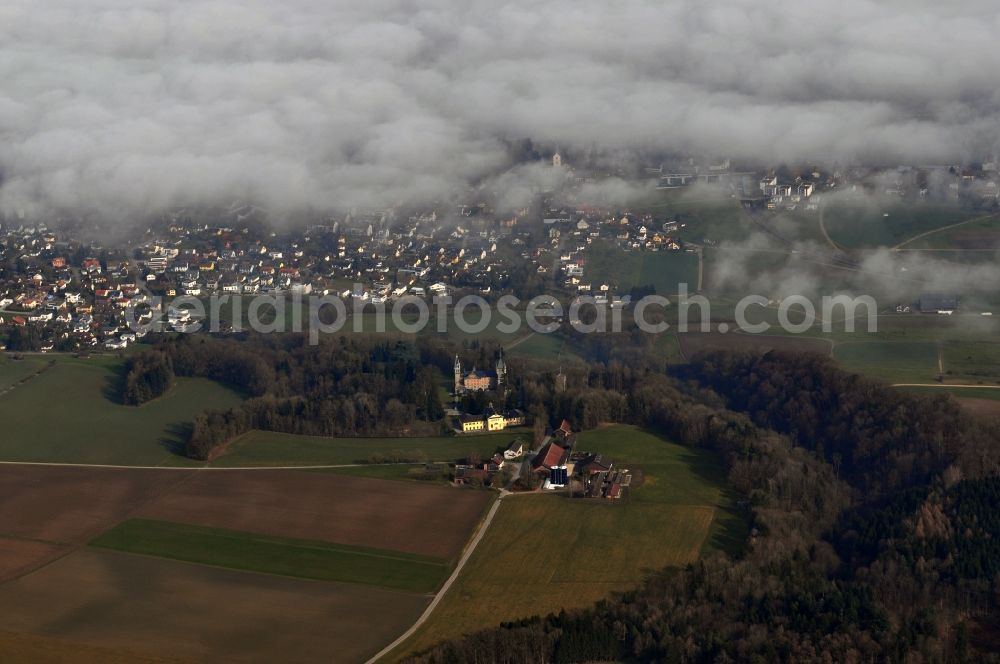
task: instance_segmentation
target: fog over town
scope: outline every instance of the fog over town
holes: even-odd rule
[[[510,145],[522,139],[583,154],[688,154],[776,163],[938,164],[992,159],[1000,120],[1000,56],[994,41],[1000,19],[992,1],[964,0],[956,3],[849,0],[845,2],[721,0],[713,3],[574,0],[485,2],[473,0],[337,2],[101,0],[87,2],[7,0],[0,8],[0,208],[10,210],[87,209],[122,218],[175,205],[225,203],[239,198],[286,211],[423,201],[460,191],[469,183],[491,182],[516,206],[542,175],[517,166]]]

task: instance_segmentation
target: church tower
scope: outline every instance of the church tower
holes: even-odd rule
[[[553,167],[558,167],[562,166],[562,158],[558,148],[557,149],[552,158],[552,163]]]
[[[567,376],[563,373],[561,365],[559,371],[554,378],[554,386],[556,391],[559,392],[565,391],[567,386]]]
[[[497,391],[505,394],[507,382],[506,377],[507,371],[505,362],[503,358],[503,349],[501,347],[496,365],[497,387]]]
[[[462,390],[462,369],[460,360],[458,355],[456,353],[454,368],[454,394],[456,401]]]

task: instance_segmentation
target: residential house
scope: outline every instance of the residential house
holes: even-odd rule
[[[524,444],[519,438],[510,443],[503,453],[505,459],[510,460],[520,458],[524,453]]]

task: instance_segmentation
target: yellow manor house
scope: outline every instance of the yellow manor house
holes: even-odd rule
[[[488,431],[492,432],[501,431],[508,427],[524,425],[526,420],[524,414],[519,411],[512,411],[504,414],[494,413],[488,415],[478,416],[469,415],[462,418],[461,422],[462,432],[464,433]]]

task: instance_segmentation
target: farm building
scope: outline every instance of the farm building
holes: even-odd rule
[[[922,294],[919,299],[919,309],[921,313],[951,314],[959,307],[959,298],[957,295],[945,294]]]
[[[549,441],[539,452],[532,461],[532,471],[544,475],[549,475],[552,468],[558,466],[563,466],[568,456],[568,452],[566,448],[562,447],[554,441]]]
[[[478,484],[480,483],[486,486],[490,485],[495,475],[502,470],[506,463],[502,454],[497,453],[488,461],[473,465],[463,464],[457,464],[455,467],[454,479],[453,480],[455,485]]]
[[[456,485],[479,484],[488,484],[490,479],[490,474],[488,470],[483,468],[465,467],[457,467],[455,473],[454,482]]]
[[[631,485],[632,477],[628,470],[617,470],[613,471],[602,471],[590,475],[585,482],[585,496],[593,498],[605,498],[611,500],[617,500],[621,498],[625,489]]]
[[[601,454],[590,454],[579,461],[575,466],[578,472],[585,475],[601,472],[606,472],[611,470],[613,465],[611,461],[607,459]]]

